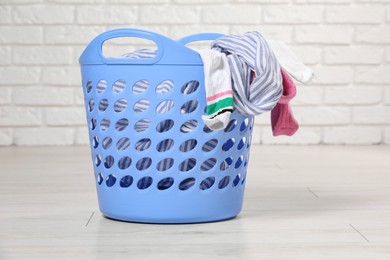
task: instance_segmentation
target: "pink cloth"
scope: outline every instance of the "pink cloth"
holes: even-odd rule
[[[296,87],[293,81],[289,75],[282,68],[281,71],[283,82],[283,93],[277,104],[271,112],[271,122],[273,134],[275,136],[283,135],[292,136],[297,131],[299,127],[298,123],[294,117],[290,106],[289,102],[296,94]]]

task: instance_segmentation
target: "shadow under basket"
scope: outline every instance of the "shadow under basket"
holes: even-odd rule
[[[243,199],[253,124],[253,117],[243,116],[234,111],[226,129],[214,132],[204,125],[201,116],[205,114],[206,102],[204,84],[203,62],[197,52],[185,46],[188,42],[217,39],[221,34],[197,34],[175,41],[155,33],[133,29],[119,29],[104,33],[95,38],[86,48],[80,58],[81,69],[92,158],[100,210],[106,217],[126,221],[152,223],[191,223],[216,221],[235,217],[241,211]],[[102,45],[106,40],[120,37],[138,37],[153,41],[158,47],[155,57],[148,59],[122,58],[107,58],[102,55]]]

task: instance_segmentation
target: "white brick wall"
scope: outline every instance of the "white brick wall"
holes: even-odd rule
[[[241,34],[250,30],[260,30],[266,37],[282,40],[289,44],[300,58],[315,70],[316,77],[309,86],[298,85],[298,94],[292,103],[294,113],[300,124],[300,130],[294,137],[273,137],[271,131],[269,113],[257,117],[252,144],[390,144],[390,0],[167,0],[0,0],[0,146],[17,145],[84,145],[88,143],[88,133],[85,121],[78,57],[89,41],[99,34],[107,30],[120,27],[132,27],[151,30],[176,39],[193,33],[212,32]]]

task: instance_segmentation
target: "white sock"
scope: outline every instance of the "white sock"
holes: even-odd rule
[[[204,49],[199,52],[204,64],[204,72],[207,108],[207,115],[201,116],[204,122],[211,130],[219,130],[225,128],[229,121],[230,116],[233,110],[233,97],[231,79],[231,73],[229,64],[225,54],[215,50],[209,49]]]

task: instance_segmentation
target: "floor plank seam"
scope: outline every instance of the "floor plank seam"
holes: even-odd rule
[[[94,212],[93,210],[86,224],[85,223],[85,227],[87,227],[92,218],[94,214]]]
[[[348,225],[353,229],[362,237],[368,242],[370,242],[362,233],[351,224]]]
[[[306,187],[306,188],[311,194],[317,198],[319,198],[319,196],[308,187]]]

